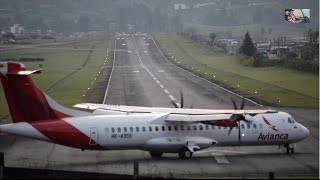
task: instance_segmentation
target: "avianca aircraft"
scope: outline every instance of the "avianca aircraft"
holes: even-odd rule
[[[295,150],[293,144],[306,138],[309,134],[309,130],[294,120],[288,113],[271,110],[243,110],[244,101],[239,111],[235,105],[236,110],[223,110],[171,108],[157,108],[122,106],[115,106],[96,104],[80,104],[75,106],[77,107],[94,110],[91,112],[81,111],[67,108],[58,104],[35,86],[30,77],[31,74],[40,73],[41,70],[28,71],[23,64],[16,62],[0,63],[0,76],[13,122],[12,124],[0,125],[0,132],[17,135],[86,150],[113,150],[136,149],[149,151],[152,157],[161,157],[163,153],[178,153],[180,158],[191,158],[193,152],[214,146],[242,146],[265,145],[285,145],[289,154]]]

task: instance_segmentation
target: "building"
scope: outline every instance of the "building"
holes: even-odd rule
[[[14,24],[14,25],[10,27],[10,32],[14,34],[15,36],[19,36],[23,33],[24,29],[24,27],[19,25],[20,24]]]

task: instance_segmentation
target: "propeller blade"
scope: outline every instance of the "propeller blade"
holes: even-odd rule
[[[233,127],[231,127],[228,132],[228,134],[229,136],[231,132],[233,128]]]
[[[231,98],[231,100],[233,104],[235,110],[237,110],[237,106],[233,98]]]
[[[248,123],[252,123],[252,120],[244,119],[242,120]]]
[[[245,102],[244,96],[243,98],[242,96],[242,101],[240,109],[243,110]]]
[[[170,101],[174,106],[175,108],[179,108],[179,107],[176,103],[176,102],[172,100]]]
[[[181,90],[180,91],[180,99],[181,97],[180,102],[180,108],[183,108],[184,103],[183,94]]]
[[[240,125],[240,121],[238,124],[239,128],[238,135],[239,142],[241,145],[241,130],[239,129],[241,129]]]

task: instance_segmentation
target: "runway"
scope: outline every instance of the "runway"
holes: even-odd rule
[[[268,172],[273,172],[277,175],[311,175],[318,176],[319,168],[319,110],[314,110],[282,108],[275,108],[290,113],[300,123],[309,128],[310,132],[310,137],[298,144],[295,150],[295,154],[287,155],[284,149],[276,146],[248,147],[220,147],[207,149],[195,153],[193,159],[187,160],[180,160],[176,154],[165,154],[161,160],[152,160],[148,152],[137,150],[111,151],[85,151],[39,141],[0,135],[1,151],[5,152],[5,166],[40,168],[94,172],[128,174],[133,174],[133,161],[139,161],[140,174],[151,176],[176,177],[191,175],[212,176],[268,176]],[[105,96],[104,103],[109,104],[147,106],[174,107],[169,101],[173,100],[180,104],[180,90],[184,96],[184,107],[219,109],[229,109],[233,108],[230,98],[234,98],[239,106],[241,102],[241,97],[229,92],[174,65],[165,58],[150,34],[118,34],[115,38],[113,56],[113,69]],[[245,100],[245,109],[262,108],[253,102]]]

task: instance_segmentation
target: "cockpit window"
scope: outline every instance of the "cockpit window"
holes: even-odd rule
[[[294,123],[294,121],[289,117],[288,119],[288,123]]]

